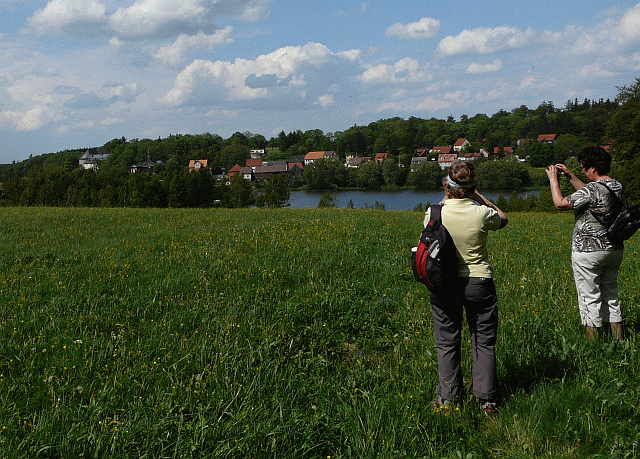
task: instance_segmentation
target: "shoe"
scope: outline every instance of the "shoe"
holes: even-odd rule
[[[491,402],[487,400],[482,400],[481,399],[480,404],[481,409],[486,416],[490,417],[499,414],[499,411],[496,403],[495,402]]]
[[[449,410],[451,407],[454,401],[443,399],[439,394],[433,402],[432,401],[432,406],[437,410]]]

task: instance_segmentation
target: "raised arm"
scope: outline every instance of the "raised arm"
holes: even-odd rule
[[[508,218],[506,214],[494,204],[486,198],[476,190],[476,192],[474,196],[474,200],[480,204],[491,208],[497,211],[497,212],[500,217],[501,221],[500,228],[505,227],[508,223]]]
[[[553,201],[556,208],[562,210],[571,209],[572,207],[571,203],[563,196],[560,188],[558,179],[558,175],[559,169],[566,173],[565,170],[568,171],[568,169],[563,164],[564,169],[560,168],[556,165],[550,165],[546,170],[550,183],[550,188],[552,196]],[[582,183],[582,187],[584,184],[572,174],[576,181]]]
[[[556,164],[555,166],[558,171],[564,173],[569,179],[571,184],[576,190],[580,189],[586,185],[574,174],[568,169],[566,165],[562,164]]]

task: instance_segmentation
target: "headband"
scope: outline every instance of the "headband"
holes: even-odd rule
[[[448,174],[447,179],[448,185],[454,188],[456,188],[469,189],[476,185],[474,184],[476,183],[472,182],[465,184],[460,184],[452,179]]]

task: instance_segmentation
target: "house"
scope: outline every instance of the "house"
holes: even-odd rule
[[[246,160],[245,167],[250,167],[255,170],[255,168],[262,165],[262,159],[256,159],[252,158]]]
[[[305,155],[304,160],[304,165],[306,166],[320,159],[333,158],[337,158],[337,155],[335,151],[312,151],[314,152],[309,152]]]
[[[452,163],[458,159],[458,154],[456,153],[442,153],[438,155],[438,165],[439,165],[441,169],[445,169],[449,167]]]
[[[479,152],[469,152],[464,154],[464,156],[459,156],[458,160],[465,161],[470,161],[481,158],[482,157],[488,157],[488,153],[486,150],[482,150]]]
[[[348,156],[345,163],[345,167],[350,168],[358,168],[362,162],[362,158],[358,156]]]
[[[371,162],[371,157],[362,157],[355,155],[357,156],[347,156],[345,166],[349,168],[357,168],[363,163],[367,162]]]
[[[133,173],[143,172],[144,173],[152,173],[156,166],[160,166],[165,164],[161,160],[155,161],[152,160],[148,152],[146,161],[140,165],[130,165],[130,172]]]
[[[289,177],[291,179],[302,179],[303,175],[303,171],[304,167],[303,162],[290,162],[287,164]]]
[[[500,154],[501,149],[503,153],[505,155],[511,155],[513,152],[513,148],[509,146],[510,147],[494,147],[494,155],[496,155]]]
[[[241,167],[241,172],[243,179],[249,181],[253,181],[254,177],[254,172],[253,168],[249,167]]]
[[[414,152],[416,153],[416,157],[421,157],[426,156],[429,152],[429,150],[425,149],[418,149]]]
[[[280,174],[287,173],[288,169],[287,163],[284,161],[275,161],[268,163],[264,163],[254,169],[254,176],[256,180],[267,180],[272,176],[276,174]]]
[[[242,168],[239,164],[235,164],[229,171],[228,174],[228,178],[230,179],[234,176],[239,173],[242,173]]]
[[[453,148],[455,152],[459,152],[465,149],[466,147],[470,145],[470,142],[465,138],[459,138],[455,143],[453,147]]]
[[[79,165],[85,169],[94,169],[94,170],[98,168],[98,163],[105,160],[109,157],[110,153],[106,149],[102,148],[97,149],[93,148],[88,150],[79,158]]]
[[[263,161],[262,165],[269,166],[278,166],[283,167],[281,166],[287,167],[288,165],[287,161],[281,160],[277,160],[275,161]]]
[[[556,139],[557,135],[555,134],[543,134],[538,136],[537,141],[538,142],[543,142],[551,144],[555,144]]]
[[[441,154],[450,154],[453,148],[450,146],[434,146],[430,151],[430,153]]]
[[[208,160],[206,159],[203,159],[199,160],[190,160],[189,167],[189,172],[198,171],[202,168],[207,168],[208,164]]]
[[[424,156],[415,156],[411,158],[410,171],[413,172],[418,169],[421,165],[428,163],[429,161],[428,157]]]
[[[260,159],[264,158],[265,154],[265,150],[263,149],[253,149],[255,150],[250,150],[250,153],[251,159]]]
[[[377,153],[374,160],[378,164],[382,164],[387,158],[388,160],[389,154],[387,153]]]

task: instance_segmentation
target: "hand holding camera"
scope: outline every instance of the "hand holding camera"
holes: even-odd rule
[[[546,170],[548,177],[551,180],[555,178],[559,180],[562,176],[569,176],[569,172],[567,167],[563,164],[556,164],[548,167]]]

